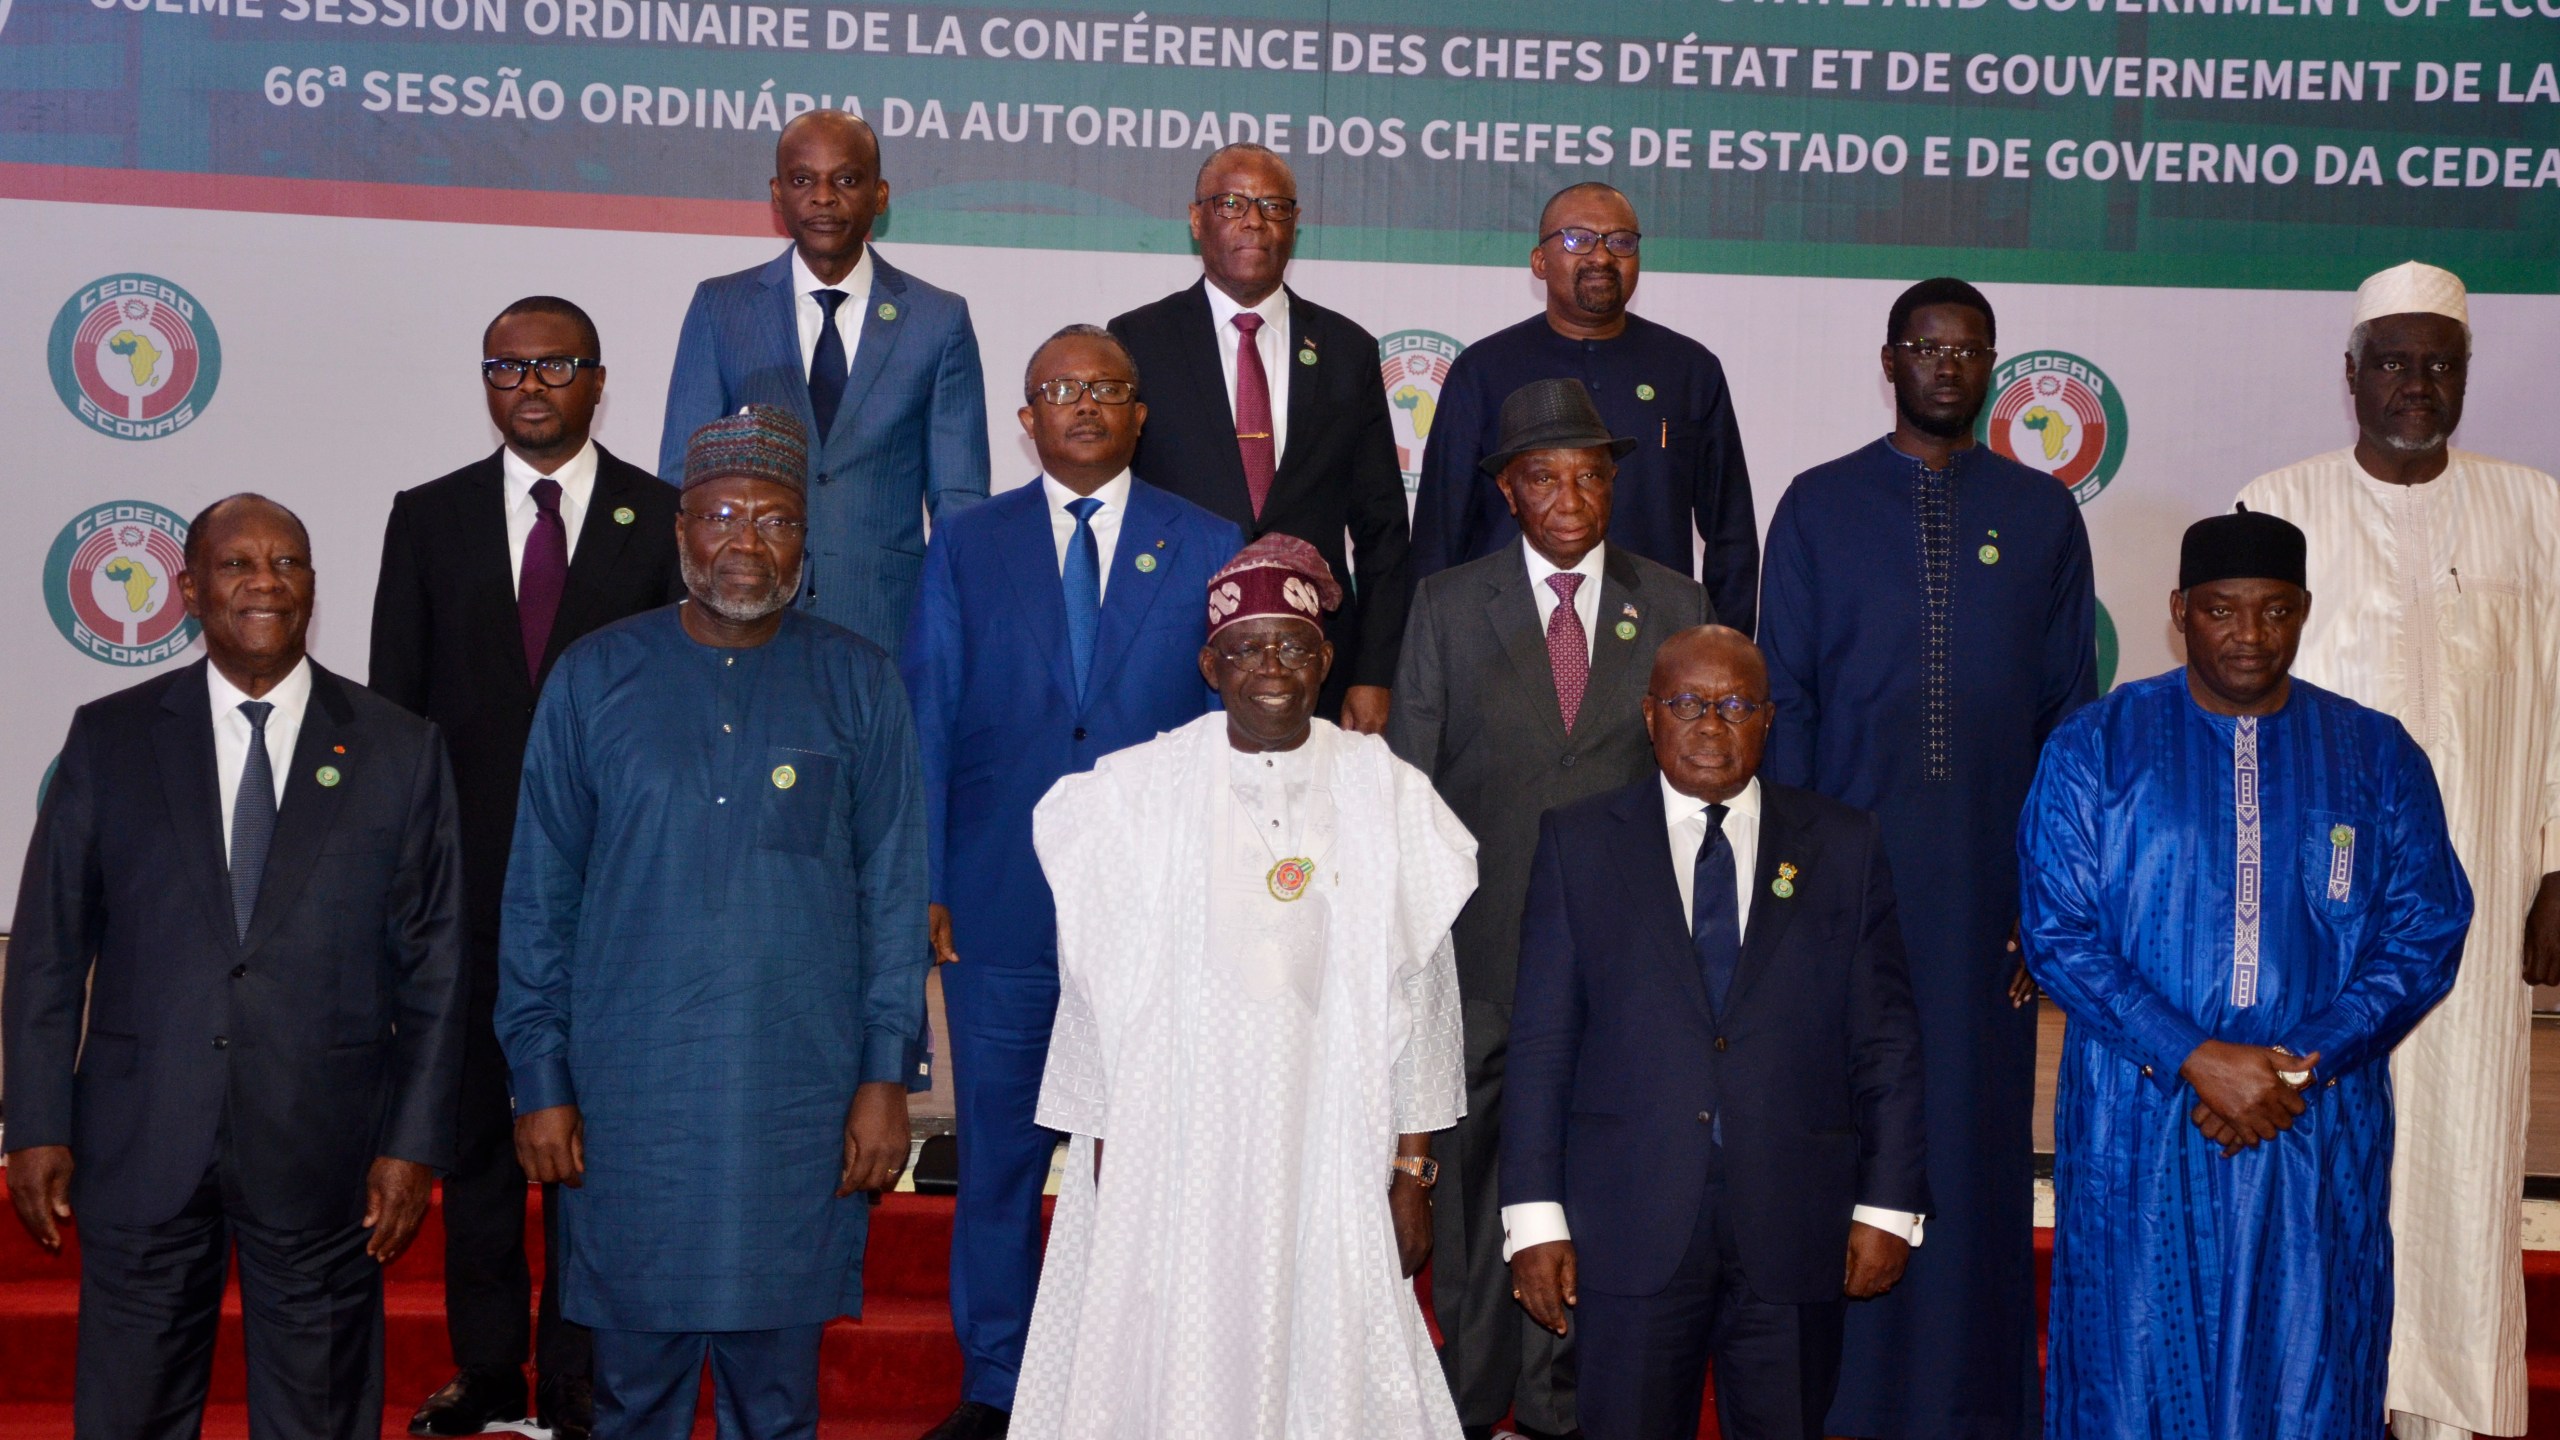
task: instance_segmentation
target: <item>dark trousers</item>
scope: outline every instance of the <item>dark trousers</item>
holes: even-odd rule
[[[959,1179],[950,1262],[950,1306],[964,1361],[963,1399],[1011,1410],[1040,1270],[1042,1196],[1059,1136],[1033,1123],[1060,986],[1055,972],[989,968],[965,962],[940,970],[950,1028]]]
[[[1739,1268],[1721,1180],[1708,1182],[1687,1251],[1668,1286],[1658,1294],[1638,1297],[1609,1294],[1582,1283],[1571,1327],[1579,1343],[1581,1420],[1588,1440],[1694,1440],[1710,1361],[1713,1365],[1718,1422],[1727,1440],[1819,1440],[1839,1375],[1846,1300],[1801,1306],[1768,1304],[1753,1297]]]
[[[313,1230],[274,1230],[247,1214],[217,1167],[177,1216],[154,1226],[121,1226],[81,1216],[81,1278],[73,1429],[82,1440],[195,1440],[207,1394],[227,1269],[236,1245],[243,1301],[249,1432],[253,1440],[371,1440],[382,1428],[383,1312],[381,1267],[364,1252],[370,1232],[357,1224]]]
[[[492,1026],[493,978],[486,988],[478,985],[467,1021],[455,1168],[443,1181],[446,1320],[453,1361],[463,1368],[498,1369],[523,1366],[531,1348],[543,1382],[587,1377],[591,1361],[587,1330],[560,1315],[557,1196],[546,1189],[544,1263],[538,1331],[532,1321],[533,1299],[524,1235],[528,1182],[515,1157],[508,1068]]]
[[[772,1330],[731,1332],[592,1331],[596,1405],[595,1440],[688,1440],[693,1431],[701,1375],[707,1361],[713,1373],[718,1440],[815,1440],[819,1411],[819,1363],[823,1324]]]
[[[1511,1295],[1509,1267],[1502,1257],[1498,1153],[1510,1007],[1466,1001],[1462,1009],[1469,1109],[1454,1128],[1434,1136],[1433,1153],[1442,1168],[1434,1193],[1433,1305],[1444,1339],[1440,1358],[1462,1425],[1492,1426],[1510,1412],[1518,1422],[1547,1433],[1564,1434],[1576,1428],[1575,1341],[1556,1336],[1531,1320]]]

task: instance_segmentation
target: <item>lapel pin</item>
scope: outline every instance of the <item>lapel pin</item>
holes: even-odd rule
[[[1134,564],[1137,570],[1142,573],[1152,573],[1157,567],[1157,562],[1155,556],[1149,553],[1142,553],[1136,557]]]
[[[1639,629],[1633,620],[1620,619],[1615,626],[1615,634],[1622,640],[1631,640],[1635,638]]]
[[[631,507],[617,507],[613,513],[612,517],[617,524],[627,526],[634,524],[636,520],[636,513]]]
[[[1651,384],[1639,384],[1636,388],[1636,396],[1643,401],[1650,401],[1656,398],[1656,390]]]
[[[341,782],[342,774],[335,766],[323,765],[316,771],[315,778],[318,784],[324,788],[335,787]]]
[[[1300,349],[1297,353],[1297,361],[1304,366],[1312,366],[1316,364],[1318,359],[1316,351],[1311,347]]]
[[[879,319],[885,322],[894,321],[897,317],[899,312],[895,304],[883,301],[877,308],[876,313]]]
[[[347,753],[343,744],[332,745],[332,752],[341,755]]]
[[[775,788],[787,790],[796,785],[797,777],[795,768],[787,763],[774,768],[770,775]]]
[[[1790,863],[1781,863],[1778,867],[1777,877],[1772,883],[1771,890],[1776,897],[1782,899],[1791,898],[1795,889],[1793,881],[1798,872],[1797,867]]]
[[[1981,563],[1985,565],[1992,565],[1998,563],[2000,556],[2000,550],[1994,545],[1986,543],[1980,547],[1977,553]]]

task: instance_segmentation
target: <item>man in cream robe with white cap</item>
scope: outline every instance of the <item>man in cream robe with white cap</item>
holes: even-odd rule
[[[2360,289],[2344,369],[2360,432],[2355,445],[2257,478],[2240,495],[2249,509],[2286,517],[2306,532],[2318,587],[2294,673],[2398,718],[2434,764],[2457,853],[2476,891],[2476,914],[2453,993],[2398,1046],[2391,1065],[2398,1115],[2391,1202],[2397,1285],[2387,1396],[2398,1440],[2522,1434],[2527,1428],[2524,1309],[2519,1261],[2531,984],[2560,983],[2560,486],[2546,473],[2450,448],[2463,408],[2471,338],[2464,285],[2453,273],[2413,261],[2371,276]]]
[[[1034,844],[1058,905],[1060,1001],[1036,1118],[1074,1137],[1015,1397],[1012,1440],[1459,1440],[1460,1426],[1409,1280],[1430,1253],[1431,1136],[1465,1112],[1462,1031],[1450,926],[1476,883],[1475,842],[1424,777],[1376,739],[1311,718],[1333,655],[1320,624],[1342,595],[1329,567],[1307,542],[1275,532],[1247,547],[1209,580],[1202,670],[1226,708],[1059,781],[1034,811]]]

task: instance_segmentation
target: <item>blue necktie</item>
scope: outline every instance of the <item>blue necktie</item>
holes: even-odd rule
[[[237,939],[246,940],[276,824],[277,810],[272,771],[266,744],[265,725],[273,709],[272,702],[244,701],[238,706],[253,728],[234,804],[230,848],[230,881]]]
[[[1711,804],[1705,811],[1706,833],[1693,869],[1692,937],[1711,1007],[1720,1016],[1738,964],[1741,942],[1734,852],[1722,828],[1729,807]]]
[[[815,425],[814,441],[823,445],[844,395],[850,366],[836,316],[847,295],[845,291],[829,288],[812,292],[821,306],[823,315],[821,330],[810,365],[808,385]]]
[[[1091,519],[1103,502],[1090,496],[1070,501],[1066,507],[1076,518],[1076,529],[1069,541],[1062,571],[1068,639],[1078,701],[1081,705],[1091,668],[1100,619],[1101,591],[1098,541],[1091,527]]]

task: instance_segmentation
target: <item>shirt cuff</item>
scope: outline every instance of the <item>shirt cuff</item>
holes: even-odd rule
[[[1571,1240],[1563,1205],[1557,1202],[1529,1202],[1501,1207],[1501,1218],[1504,1229],[1502,1256],[1506,1264],[1519,1251],[1539,1244]]]
[[[511,1083],[514,1112],[519,1117],[542,1110],[576,1103],[575,1089],[565,1058],[555,1055],[538,1059],[512,1070]]]
[[[915,1074],[921,1053],[915,1037],[886,1030],[874,1029],[865,1032],[858,1084],[897,1083],[903,1088],[909,1086]]]
[[[1904,1240],[1915,1249],[1924,1242],[1925,1218],[1915,1213],[1862,1205],[1853,1207],[1852,1223],[1861,1223]]]

